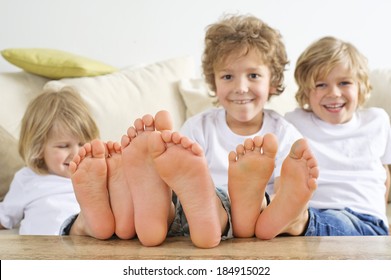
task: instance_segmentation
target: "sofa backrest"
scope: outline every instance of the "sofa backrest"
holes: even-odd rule
[[[154,114],[158,111],[164,109],[169,111],[173,117],[175,129],[179,129],[186,117],[185,113],[186,109],[178,88],[178,82],[182,79],[189,79],[194,77],[194,60],[190,57],[183,57],[134,68],[127,68],[111,74],[93,77],[71,78],[48,82],[44,88],[49,88],[65,86],[70,86],[74,88],[79,92],[90,108],[100,130],[102,140],[120,141],[121,137],[133,123],[135,119],[141,117],[145,114]]]

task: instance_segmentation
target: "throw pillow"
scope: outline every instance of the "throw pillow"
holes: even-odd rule
[[[197,114],[209,108],[213,108],[216,101],[216,97],[211,94],[206,83],[205,83],[203,79],[182,79],[179,84],[179,90],[184,101],[186,105],[186,117],[188,118]]]
[[[1,52],[2,56],[9,62],[28,72],[53,79],[58,79],[68,77],[96,76],[114,72],[118,69],[98,61],[60,50],[39,48],[15,48],[13,49],[6,49]]]
[[[28,105],[28,103],[40,93],[42,92],[43,87],[49,80],[49,79],[23,71],[17,71],[19,72],[0,73],[0,83],[1,87],[0,94],[0,125],[17,140],[19,138],[20,126],[20,122]]]
[[[368,101],[365,105],[365,107],[379,107],[385,109],[391,118],[391,90],[390,92],[391,86],[391,70],[387,69],[377,69],[370,72],[370,79],[373,89],[370,97]]]
[[[4,128],[0,126],[0,144],[1,142],[0,151],[0,157],[2,169],[1,167],[0,172],[0,201],[2,201],[6,193],[8,192],[10,184],[15,174],[19,169],[23,167],[24,163],[18,152],[17,142]]]

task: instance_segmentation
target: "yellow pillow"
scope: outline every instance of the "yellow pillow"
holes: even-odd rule
[[[53,49],[35,48],[14,48],[12,49],[6,49],[1,52],[2,56],[9,62],[19,67],[28,72],[38,75],[53,79],[68,78],[73,77],[96,76],[111,73],[117,71],[117,69],[113,67],[97,61],[84,57],[63,51]]]

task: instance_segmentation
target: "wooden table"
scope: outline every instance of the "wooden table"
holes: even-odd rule
[[[171,260],[175,259],[188,260],[203,260],[207,259],[218,260],[224,260],[228,259],[239,260],[255,259],[274,260],[280,259],[287,260],[336,260],[340,259],[367,260],[373,259],[380,260],[391,260],[391,236],[373,237],[279,237],[269,241],[264,241],[253,238],[245,239],[233,239],[221,242],[218,247],[211,249],[201,249],[194,247],[189,238],[182,237],[176,238],[169,238],[159,247],[143,247],[138,240],[120,240],[115,238],[104,241],[82,236],[34,236],[0,235],[0,260],[30,260],[35,259],[54,260],[131,260],[135,259],[144,260]]]

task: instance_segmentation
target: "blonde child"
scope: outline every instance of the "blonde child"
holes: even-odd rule
[[[181,129],[181,133],[198,143],[205,152],[205,156],[215,185],[220,193],[225,194],[224,199],[230,200],[233,226],[233,235],[237,237],[250,237],[255,235],[255,225],[260,212],[266,206],[269,195],[274,192],[274,184],[278,182],[282,162],[288,154],[292,144],[301,137],[300,133],[278,113],[264,108],[270,98],[283,92],[284,71],[288,61],[284,44],[280,33],[258,18],[248,15],[229,15],[208,27],[205,38],[205,47],[202,64],[204,75],[207,83],[216,96],[218,101],[219,107],[201,113],[187,120]],[[228,154],[248,138],[253,138],[258,135],[262,136],[257,144],[262,153],[263,142],[270,143],[272,150],[268,156],[272,166],[265,171],[264,180],[257,188],[248,188],[231,184],[228,175]]]
[[[317,180],[318,189],[313,194],[310,201],[305,189],[290,198],[295,203],[290,203],[289,199],[279,198],[279,189],[273,202],[262,212],[260,219],[264,227],[258,233],[259,238],[268,239],[282,233],[294,235],[318,236],[331,235],[388,235],[388,223],[385,211],[385,201],[387,174],[384,164],[391,164],[391,135],[389,118],[384,110],[377,108],[362,109],[362,106],[368,98],[371,90],[366,59],[353,45],[333,37],[324,37],[310,45],[300,56],[296,64],[295,78],[299,88],[295,96],[301,108],[286,114],[286,118],[295,125],[306,138],[318,162],[320,174]],[[286,224],[295,222],[297,232],[287,232]],[[278,218],[286,223],[277,222]],[[309,200],[309,208],[305,207]],[[293,211],[298,215],[290,215]]]
[[[65,218],[79,212],[79,206],[76,200],[70,178],[69,164],[74,156],[83,144],[99,136],[99,131],[87,108],[78,94],[72,88],[63,88],[57,91],[46,91],[35,98],[29,105],[22,120],[19,144],[19,152],[27,165],[16,173],[4,201],[0,203],[0,227],[10,229],[20,225],[19,234],[50,235],[59,234],[60,227]]]

